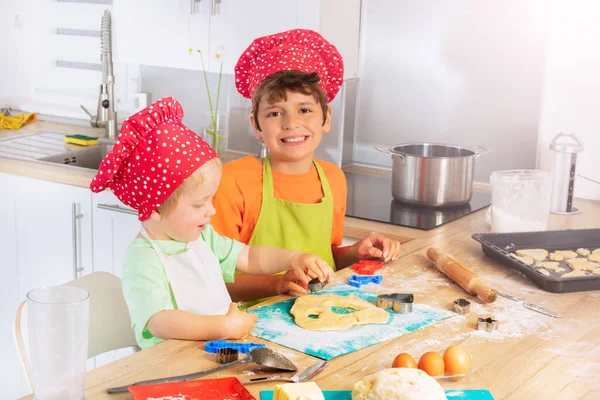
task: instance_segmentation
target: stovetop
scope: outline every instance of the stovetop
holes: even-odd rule
[[[425,230],[429,230],[467,215],[490,205],[491,201],[491,193],[480,192],[474,191],[470,203],[460,206],[444,208],[420,207],[402,203],[393,199],[391,188],[391,177],[348,172],[345,172],[348,190],[346,216]]]

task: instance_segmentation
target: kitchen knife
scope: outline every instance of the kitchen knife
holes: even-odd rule
[[[498,295],[517,302],[521,302],[524,307],[537,312],[556,318],[562,318],[561,314],[556,313],[550,310],[544,308],[535,304],[529,303],[521,299],[511,295],[496,291]]]
[[[497,296],[496,291],[487,285],[472,271],[453,256],[436,248],[432,247],[427,250],[427,257],[434,262],[438,270],[439,270],[451,279],[471,295],[478,296],[485,302],[490,303],[496,300]]]

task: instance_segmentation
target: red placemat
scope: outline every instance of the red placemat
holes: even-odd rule
[[[220,400],[230,398],[234,398],[237,400],[257,400],[246,389],[236,377],[228,377],[227,378],[209,379],[169,383],[138,386],[130,386],[129,390],[135,400],[146,400],[150,398],[158,399],[163,398],[170,400]]]

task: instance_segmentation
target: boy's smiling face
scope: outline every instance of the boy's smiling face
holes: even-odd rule
[[[315,150],[319,146],[324,132],[329,132],[331,121],[331,107],[327,108],[327,117],[324,125],[322,107],[313,96],[291,91],[286,91],[287,99],[283,99],[274,103],[269,103],[265,94],[260,101],[257,115],[258,119],[259,130],[253,116],[251,116],[251,122],[256,133],[257,139],[263,140],[270,152],[272,161],[276,162],[295,163],[312,162]]]

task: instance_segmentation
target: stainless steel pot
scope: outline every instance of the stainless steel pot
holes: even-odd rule
[[[406,203],[432,207],[449,207],[467,204],[471,199],[475,161],[480,155],[488,153],[487,149],[480,147],[465,148],[445,144],[423,143],[398,144],[391,149],[375,147],[380,151],[391,155],[393,160],[392,181],[392,194],[395,200]]]

